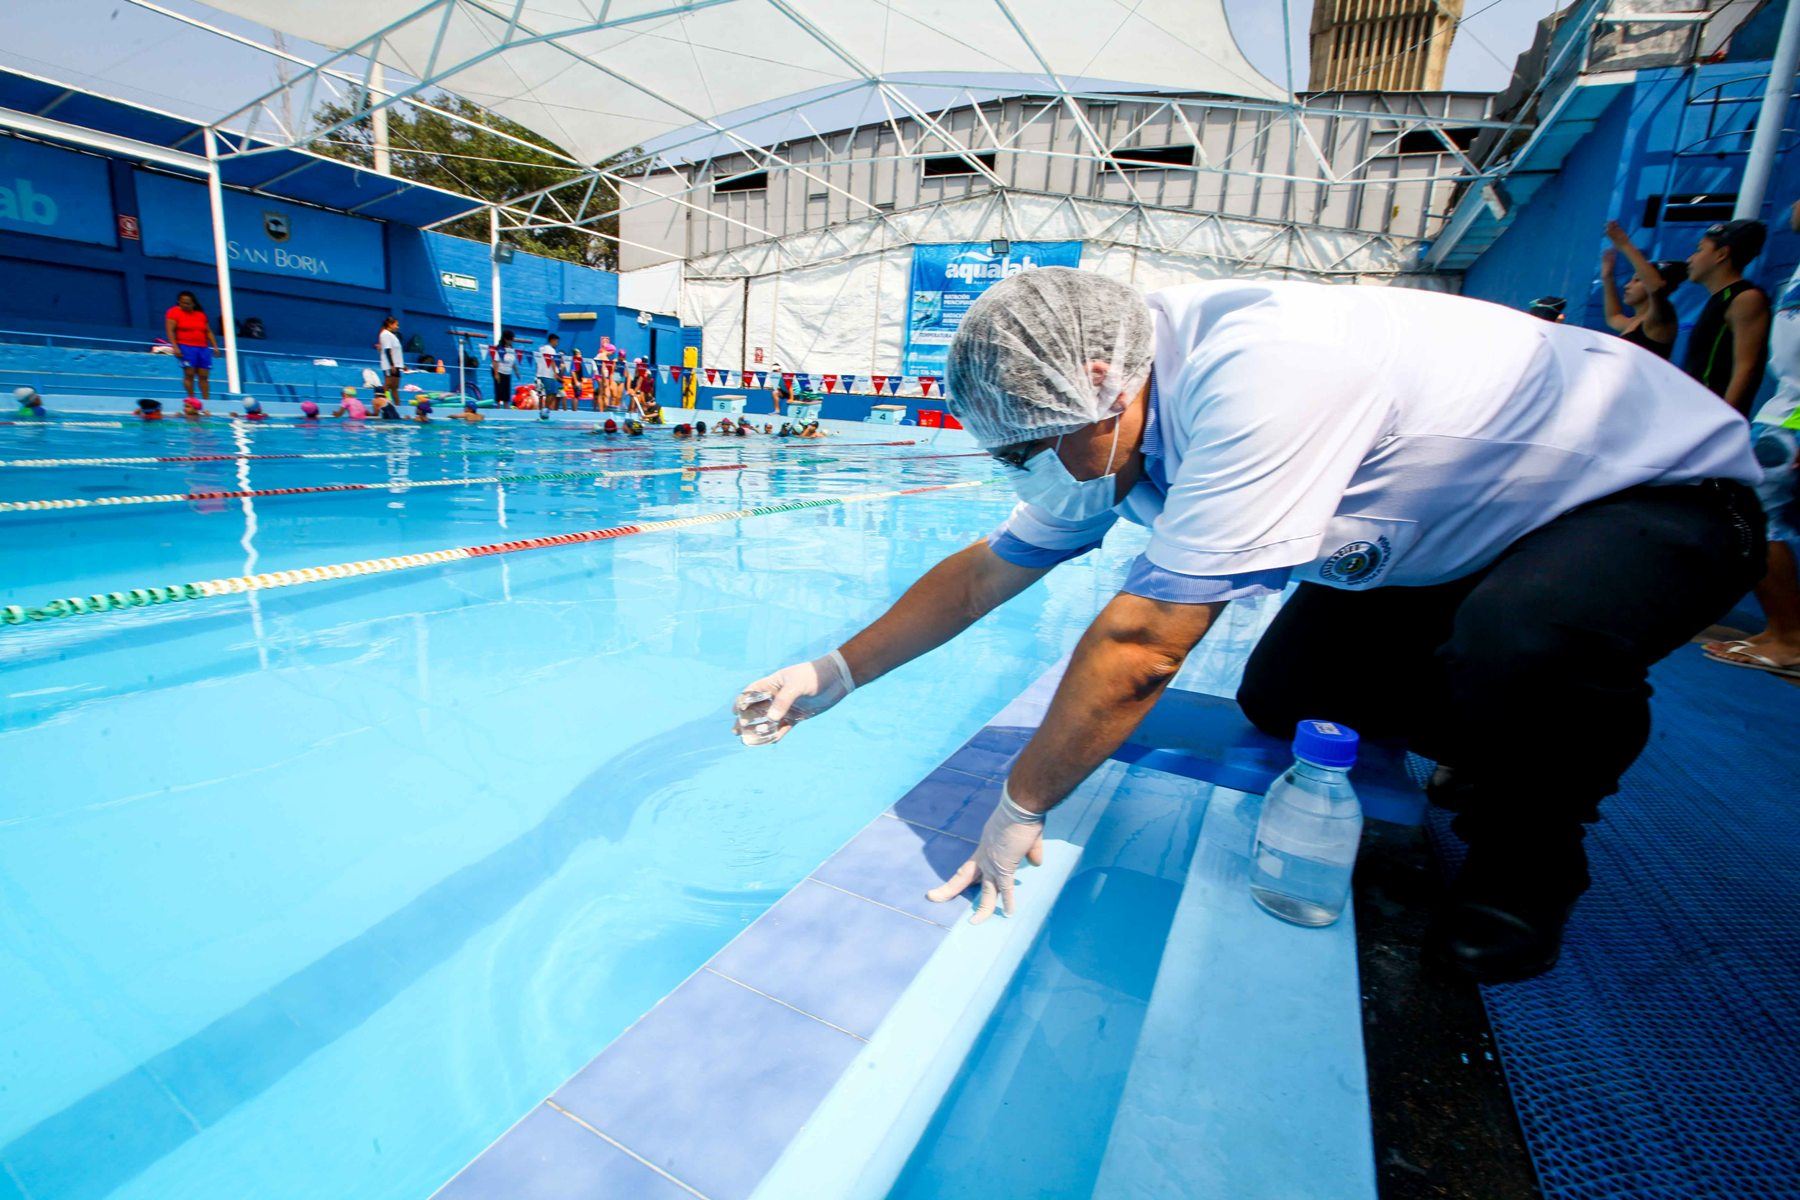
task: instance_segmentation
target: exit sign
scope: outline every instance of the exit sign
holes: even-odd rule
[[[440,280],[444,286],[460,290],[473,291],[479,291],[479,281],[473,276],[467,274],[445,271],[440,273]]]

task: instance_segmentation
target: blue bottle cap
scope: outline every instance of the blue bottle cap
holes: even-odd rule
[[[1291,748],[1296,757],[1319,766],[1336,769],[1347,769],[1355,764],[1359,739],[1355,731],[1342,724],[1323,720],[1303,720],[1298,722]]]

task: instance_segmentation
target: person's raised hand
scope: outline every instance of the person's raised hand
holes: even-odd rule
[[[1615,220],[1610,220],[1606,223],[1605,230],[1606,235],[1616,246],[1621,246],[1629,242],[1628,232]]]
[[[1602,252],[1601,263],[1603,275],[1609,277],[1613,275],[1616,267],[1617,251],[1609,247]]]
[[[981,884],[979,901],[970,921],[971,925],[983,923],[992,915],[998,903],[1008,917],[1015,910],[1014,877],[1021,860],[1040,866],[1043,860],[1043,814],[1025,810],[1012,800],[1007,789],[1003,786],[1002,794],[985,826],[975,853],[945,883],[927,892],[927,898],[935,902],[946,902],[960,895],[978,878]]]
[[[826,711],[854,690],[855,683],[841,654],[835,650],[818,659],[786,667],[747,686],[735,699],[733,732],[747,747],[777,743],[798,722]]]

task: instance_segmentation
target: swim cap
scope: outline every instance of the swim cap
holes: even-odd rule
[[[705,435],[707,432],[707,426],[705,422],[697,422],[695,426],[695,432],[700,435]]]
[[[1703,237],[1730,251],[1732,262],[1739,267],[1747,264],[1760,254],[1766,241],[1767,227],[1761,220],[1747,219],[1736,219],[1710,225],[1703,233]]]
[[[139,411],[148,412],[160,411],[162,406],[160,401],[152,398],[140,398],[137,402],[137,407]]]
[[[615,420],[611,418],[607,418],[603,425],[604,431],[608,433],[614,433],[618,431],[618,426]]]
[[[475,399],[471,398],[464,401],[464,410],[472,412],[478,410],[478,403]]]
[[[21,407],[35,407],[41,404],[41,396],[32,388],[28,386],[22,386],[14,390],[14,397]]]
[[[1558,321],[1565,313],[1567,301],[1563,297],[1546,295],[1533,300],[1527,307],[1527,313],[1553,323]]]
[[[244,411],[247,413],[256,413],[262,411],[261,406],[259,401],[252,397],[247,397],[244,401]]]
[[[310,400],[300,403],[300,410],[305,417],[312,418],[317,417],[319,412],[319,408],[317,404]]]
[[[420,398],[416,403],[417,413],[427,415],[434,409],[430,400]]]

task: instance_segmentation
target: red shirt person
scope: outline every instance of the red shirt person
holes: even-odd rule
[[[212,366],[216,343],[209,320],[193,292],[184,290],[178,293],[176,304],[167,310],[165,317],[165,331],[168,339],[175,347],[182,363],[184,388],[187,397],[194,398],[197,384],[200,399],[209,400],[209,373]]]

